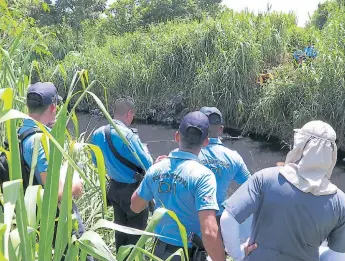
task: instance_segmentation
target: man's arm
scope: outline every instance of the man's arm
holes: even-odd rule
[[[242,260],[244,257],[243,250],[241,250],[239,238],[239,224],[246,220],[250,215],[258,211],[260,207],[261,200],[263,195],[262,187],[263,179],[263,174],[259,172],[250,177],[229,199],[224,202],[225,209],[222,215],[221,220],[221,224],[222,234],[225,238],[224,239],[225,248],[229,255],[233,255],[236,260]],[[254,244],[248,247],[251,251],[258,246]],[[253,245],[255,247],[252,249]],[[248,248],[247,251],[249,253]]]
[[[320,251],[320,261],[341,261],[345,260],[345,253],[342,253],[336,252],[332,250],[327,247],[326,247]]]
[[[83,186],[81,180],[77,180],[79,181],[73,181],[72,186],[72,195],[77,198],[81,197],[83,192]],[[63,182],[60,179],[59,182],[58,199],[60,201],[62,199],[64,186]],[[42,185],[44,186],[46,184],[47,172],[42,172],[40,174],[42,181]]]
[[[46,183],[47,173],[48,166],[48,162],[46,157],[45,152],[41,144],[40,145],[40,146],[37,157],[37,163],[36,167],[38,171],[41,178],[42,185],[43,187]],[[63,192],[63,184],[60,180],[59,183],[58,198],[59,202],[62,198]]]
[[[151,190],[150,181],[150,177],[149,170],[146,176],[145,174],[145,176],[139,187],[133,194],[131,198],[131,205],[130,207],[133,212],[138,213],[139,213],[144,210],[147,206],[149,201],[153,199],[153,194]]]
[[[148,203],[149,202],[139,196],[137,192],[138,191],[135,191],[132,196],[131,199],[131,204],[130,206],[131,210],[135,213],[139,213],[144,210],[147,207]]]
[[[225,261],[225,252],[217,222],[216,217],[216,213],[219,209],[217,202],[216,193],[217,184],[216,182],[215,175],[210,171],[205,173],[200,173],[200,175],[194,184],[195,188],[195,206],[198,213],[200,225],[202,236],[202,240],[208,254],[212,261]]]
[[[222,234],[225,249],[229,256],[233,258],[236,261],[241,261],[247,256],[254,250],[259,246],[256,244],[249,245],[248,241],[241,246],[239,236],[239,224],[226,209],[224,211],[221,217],[220,223]]]
[[[133,148],[137,154],[143,164],[145,168],[146,169],[147,169],[152,166],[153,162],[153,160],[151,156],[148,151],[144,148],[144,146],[141,141],[138,135],[134,134],[130,139],[131,144],[133,147]]]
[[[339,219],[337,226],[333,229],[328,238],[328,244],[329,250],[328,252],[323,254],[324,256],[320,260],[327,260],[337,261],[338,259],[334,258],[335,259],[329,259],[332,257],[343,257],[339,259],[339,260],[344,260],[345,254],[345,216],[343,216],[343,217]],[[342,201],[340,204],[343,205]]]
[[[63,192],[63,185],[61,181],[59,181],[58,199],[59,201],[62,200]],[[42,182],[43,187],[46,184],[47,172],[41,172],[40,174]]]
[[[243,159],[238,153],[237,156],[236,162],[238,167],[234,179],[238,184],[242,184],[248,180],[251,175],[250,172],[247,167],[243,160]]]
[[[225,253],[221,237],[216,218],[216,210],[203,210],[198,212],[199,219],[201,230],[203,243],[205,247],[208,254],[213,261],[225,261]]]

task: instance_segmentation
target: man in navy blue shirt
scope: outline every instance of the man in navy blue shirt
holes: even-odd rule
[[[121,138],[117,131],[108,125],[101,127],[95,131],[92,137],[91,143],[99,146],[103,153],[108,175],[110,179],[107,197],[114,209],[114,223],[139,229],[145,229],[147,223],[148,213],[147,207],[143,212],[136,214],[130,210],[131,195],[138,188],[140,181],[136,179],[136,172],[125,164],[119,157],[115,155],[111,147],[109,146],[106,133],[108,128],[110,134],[111,142],[118,154],[126,160],[139,167],[143,167],[147,170],[152,164],[152,159],[148,151],[139,138],[129,127],[133,120],[136,110],[133,101],[129,98],[117,99],[115,104],[114,121],[118,129],[127,140],[130,146],[128,147]],[[119,232],[115,232],[115,241],[117,252],[122,245],[136,244],[139,236],[130,235]],[[134,155],[132,151],[136,153],[144,166],[140,166],[140,164]]]
[[[216,180],[214,174],[199,162],[198,155],[202,147],[208,144],[208,118],[202,113],[197,111],[187,114],[182,121],[180,125],[179,130],[175,135],[175,139],[179,144],[179,148],[171,152],[168,157],[164,158],[149,169],[137,191],[133,193],[132,200],[131,209],[135,212],[139,213],[145,209],[149,201],[153,199],[156,201],[156,208],[163,207],[174,212],[186,229],[187,235],[196,234],[201,237],[207,253],[213,261],[225,261],[225,255],[222,241],[216,219],[216,213],[219,209],[216,196]],[[163,218],[155,228],[155,233],[164,236],[156,242],[154,254],[164,260],[181,248],[183,245],[178,226],[175,221],[168,216],[164,216]],[[193,260],[193,253],[192,244],[188,243],[190,260]],[[172,260],[180,260],[179,256],[175,256]],[[205,260],[206,256],[204,255],[199,261]]]

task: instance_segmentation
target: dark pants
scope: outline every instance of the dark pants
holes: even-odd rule
[[[165,260],[179,249],[183,249],[183,247],[176,246],[169,244],[166,243],[158,239],[157,241],[156,239],[156,244],[154,252],[154,255],[162,259],[163,260]],[[200,255],[200,252],[196,253],[196,251],[193,247],[188,249],[189,260],[192,261],[205,261],[206,259],[206,255]],[[182,260],[180,256],[175,256],[170,260],[173,261],[180,261]]]
[[[129,184],[117,182],[111,179],[108,185],[107,196],[108,202],[113,206],[114,212],[114,222],[117,224],[143,230],[146,228],[148,216],[148,209],[143,210],[142,212],[138,214],[131,211],[130,207],[131,201],[131,197],[133,193],[138,187],[138,183],[133,184]],[[120,232],[115,232],[115,244],[117,252],[121,246],[130,245],[130,244],[135,245],[140,237],[141,236],[130,235]]]
[[[76,217],[78,224],[78,231],[72,230],[72,235],[74,235],[78,238],[80,238],[85,231],[85,227],[83,223],[79,212],[77,207],[73,201],[72,203],[72,210]],[[55,244],[56,235],[58,224],[58,222],[55,222],[54,236],[53,239],[53,247]],[[93,257],[92,257],[88,255],[86,258],[86,261],[94,261]],[[60,261],[65,261],[64,255]],[[67,249],[67,248],[66,248],[65,253],[66,255]],[[57,218],[58,216],[58,214],[59,210],[57,213]]]

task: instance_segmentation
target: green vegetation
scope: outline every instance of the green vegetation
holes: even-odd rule
[[[0,211],[0,260],[59,260],[67,247],[68,260],[75,260],[78,255],[82,261],[86,253],[94,255],[100,260],[114,260],[113,230],[119,228],[103,219],[113,220],[105,205],[105,175],[104,164],[98,164],[98,169],[93,168],[89,154],[91,150],[97,154],[99,163],[103,161],[101,152],[86,143],[87,139],[79,133],[75,109],[88,110],[99,107],[110,120],[106,107],[110,112],[116,98],[127,95],[133,96],[138,106],[140,118],[160,121],[177,120],[188,111],[207,105],[217,105],[224,113],[227,126],[236,125],[244,131],[276,136],[287,141],[291,140],[292,129],[312,119],[325,120],[336,129],[340,148],[345,149],[345,118],[344,114],[345,86],[345,30],[345,6],[343,1],[331,1],[319,6],[306,28],[297,28],[294,14],[281,14],[268,11],[258,15],[246,12],[238,13],[219,6],[220,1],[202,0],[168,0],[150,1],[118,0],[108,8],[103,0],[49,1],[0,1],[0,119],[1,141],[6,137],[11,145],[9,150],[12,181],[4,185],[2,202],[5,211]],[[26,112],[25,97],[28,84],[37,80],[54,82],[67,103],[60,110],[58,119],[51,135],[45,132],[41,141],[48,139],[50,146],[50,157],[46,192],[41,198],[42,187],[30,186],[25,194],[20,181],[18,142],[15,132]],[[85,196],[78,201],[88,232],[80,239],[70,236],[74,221],[69,213],[71,209],[71,175],[67,175],[65,192],[60,211],[59,221],[56,244],[52,246],[53,231],[57,202],[58,167],[64,161],[69,164],[68,172],[77,171],[85,181]],[[294,50],[303,48],[312,41],[319,53],[312,65],[294,66],[292,55]],[[145,233],[129,259],[141,258],[144,252],[148,257],[152,235]],[[263,86],[257,86],[257,78],[266,69],[275,76]],[[155,224],[166,211],[161,209],[151,219],[146,231],[151,232]],[[75,127],[75,137],[71,137],[65,126],[71,120]],[[121,261],[131,246],[122,250],[116,258]]]
[[[56,73],[52,79],[62,89],[67,86],[75,71],[88,68],[90,78],[98,81],[95,92],[99,97],[103,97],[105,87],[110,110],[116,97],[127,95],[133,96],[139,106],[139,118],[170,122],[177,120],[188,110],[195,109],[206,104],[219,106],[225,114],[226,124],[230,126],[237,126],[247,132],[254,132],[266,135],[274,135],[288,142],[291,138],[292,129],[311,119],[321,118],[334,126],[338,132],[340,147],[344,150],[343,127],[344,122],[342,97],[344,80],[342,69],[344,65],[343,32],[340,28],[344,25],[345,7],[337,2],[330,2],[322,5],[305,28],[298,28],[295,23],[296,17],[292,14],[283,14],[272,12],[267,12],[257,16],[251,13],[238,13],[228,10],[209,12],[197,17],[191,17],[182,15],[170,16],[160,23],[145,20],[140,6],[134,8],[132,1],[119,1],[106,11],[108,15],[116,8],[117,14],[107,18],[101,18],[96,21],[84,20],[77,39],[73,29],[65,25],[48,27],[57,33],[57,37],[49,38],[49,49],[52,55],[40,62],[37,77],[48,79],[58,64],[63,68],[63,73]],[[292,57],[293,51],[304,48],[309,42],[313,42],[319,53],[318,57],[311,66],[295,67]],[[275,78],[260,89],[256,82],[257,76],[265,70],[272,72]],[[91,102],[83,102],[78,108],[82,110],[90,110],[96,106]],[[327,9],[327,19],[323,18]]]
[[[109,18],[101,18],[96,22],[85,21],[76,39],[72,29],[64,26],[50,27],[51,30],[57,29],[59,42],[51,39],[50,49],[54,59],[43,59],[38,70],[40,78],[47,79],[58,64],[64,68],[64,73],[55,74],[53,80],[61,87],[67,85],[76,70],[88,67],[90,78],[99,81],[95,93],[103,98],[105,86],[110,109],[115,98],[124,95],[129,95],[135,98],[139,107],[140,118],[171,122],[181,117],[186,111],[195,109],[206,104],[219,106],[225,114],[226,123],[229,127],[235,125],[247,132],[253,132],[266,135],[274,135],[288,142],[291,138],[293,128],[299,127],[305,122],[316,118],[325,120],[334,126],[338,134],[340,148],[344,149],[344,119],[343,112],[344,65],[343,30],[345,13],[344,4],[340,1],[326,2],[313,16],[306,28],[298,28],[295,23],[296,17],[292,14],[282,14],[268,11],[257,16],[248,12],[238,13],[226,9],[214,11],[209,10],[201,16],[193,17],[181,15],[171,16],[159,24],[143,19],[143,13],[139,6],[134,8],[131,1],[119,1],[113,7],[123,4],[120,11]],[[304,48],[309,42],[313,42],[319,54],[311,66],[295,67],[292,57],[293,51]],[[260,89],[256,83],[256,78],[265,70],[272,72],[275,78]],[[81,103],[78,108],[82,110],[92,109],[95,105],[91,103]],[[108,14],[115,10],[111,8],[105,11]]]
[[[121,261],[130,253],[127,260],[142,259],[143,254],[157,260],[145,247],[146,242],[151,241],[153,228],[164,215],[169,215],[180,225],[180,233],[187,248],[186,231],[174,214],[164,209],[158,209],[151,218],[146,231],[136,231],[142,236],[137,245],[126,247],[120,250],[116,258],[102,238],[107,231],[120,230],[126,233],[128,228],[117,226],[103,218],[107,213],[105,185],[106,181],[103,155],[98,147],[85,142],[78,132],[78,121],[75,114],[75,109],[86,96],[94,101],[107,118],[112,120],[102,103],[91,91],[95,85],[95,81],[89,81],[87,71],[83,70],[75,73],[65,97],[66,101],[59,110],[56,121],[50,134],[42,124],[37,123],[43,134],[35,139],[35,144],[41,142],[45,151],[49,162],[45,187],[29,185],[24,193],[21,177],[21,168],[17,132],[17,128],[21,123],[21,119],[27,118],[25,104],[26,90],[30,82],[33,70],[38,66],[38,62],[33,58],[40,58],[44,55],[49,55],[48,47],[43,43],[47,35],[40,32],[37,28],[33,27],[32,19],[24,16],[21,6],[10,8],[3,1],[0,6],[1,10],[0,69],[0,99],[1,103],[0,112],[1,138],[7,138],[9,146],[8,151],[0,145],[0,151],[7,154],[11,181],[3,183],[0,200],[1,205],[0,214],[0,259],[6,261],[34,261],[61,260],[62,255],[67,260],[85,260],[87,254],[104,261],[115,260]],[[85,182],[85,188],[88,192],[93,191],[93,197],[98,200],[93,203],[100,206],[100,216],[96,213],[88,217],[93,220],[88,224],[88,230],[79,238],[72,234],[72,229],[77,229],[77,223],[72,214],[72,181],[74,172],[78,173]],[[60,175],[60,167],[65,164],[67,171],[62,199],[58,207],[58,190]],[[76,136],[78,140],[72,137],[66,127],[69,121],[73,122]],[[91,150],[94,154],[97,162],[97,169],[91,163]],[[72,108],[68,112],[69,102],[73,96],[77,99]],[[83,92],[76,92],[75,88],[79,83],[83,88]],[[37,162],[37,152],[31,161],[34,166]],[[57,221],[57,231],[53,230]],[[85,196],[91,196],[87,192]],[[55,70],[53,74],[59,71]],[[59,212],[57,217],[57,208]]]

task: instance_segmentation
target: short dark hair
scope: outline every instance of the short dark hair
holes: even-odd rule
[[[188,138],[187,138],[183,135],[180,132],[180,139],[182,148],[191,150],[200,149],[202,146],[204,142],[204,140],[200,140],[200,138],[202,135],[202,134],[199,129],[193,128],[188,128],[187,130],[188,134]]]
[[[48,109],[51,104],[46,105],[42,105],[40,101],[41,101],[42,97],[38,94],[34,93],[30,93],[27,97],[27,105],[29,113],[42,114]]]
[[[115,101],[115,104],[114,113],[119,115],[123,115],[127,113],[131,110],[135,112],[136,112],[135,104],[133,98],[129,97],[123,97],[125,98],[120,98]]]

